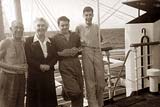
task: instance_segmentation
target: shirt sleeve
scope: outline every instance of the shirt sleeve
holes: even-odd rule
[[[6,55],[6,54],[10,54],[6,52],[6,51],[8,47],[9,45],[10,47],[10,40],[8,39],[4,39],[6,40],[2,40],[0,43],[0,67],[6,70],[7,70],[17,73],[15,72],[19,73],[17,72],[22,71],[23,67],[15,65],[11,64],[13,65],[5,63],[4,64],[3,60]]]
[[[79,34],[80,34],[80,31],[78,25],[75,30],[76,33]]]
[[[77,35],[75,36],[78,36],[77,47],[80,47],[81,46],[81,42],[80,31],[80,27],[78,25],[75,30],[75,31]]]
[[[6,45],[6,40],[2,40],[1,42],[0,40],[0,59],[1,61],[4,57],[6,52],[6,48],[7,44]]]
[[[76,35],[77,37],[77,47],[80,47],[81,45],[80,39],[80,35]]]

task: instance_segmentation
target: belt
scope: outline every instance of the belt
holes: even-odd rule
[[[83,46],[85,47],[93,49],[100,49],[100,47],[96,47],[88,46]]]
[[[10,74],[26,74],[23,72],[19,72],[6,70],[7,69],[2,69],[2,72]]]

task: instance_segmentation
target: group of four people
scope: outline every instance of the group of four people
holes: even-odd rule
[[[85,20],[85,24],[80,25],[76,27],[76,32],[71,32],[69,29],[69,24],[70,20],[65,16],[59,17],[57,22],[60,30],[53,38],[46,37],[46,33],[49,25],[44,18],[37,18],[34,23],[35,33],[32,37],[26,38],[25,43],[22,39],[23,32],[24,28],[22,23],[17,21],[13,21],[10,29],[12,33],[12,38],[8,39],[2,40],[0,44],[0,65],[1,69],[0,76],[0,107],[24,107],[25,80],[25,72],[28,71],[27,76],[27,94],[26,107],[57,107],[57,98],[55,88],[54,70],[54,66],[59,60],[59,70],[62,77],[64,88],[65,95],[71,100],[72,107],[83,107],[83,96],[84,85],[82,73],[81,65],[80,61],[78,57],[81,52],[82,56],[82,65],[84,73],[84,77],[86,88],[87,96],[89,107],[103,107],[103,102],[104,78],[104,66],[101,52],[99,43],[98,30],[99,30],[97,25],[92,23],[93,13],[93,9],[90,7],[85,7],[83,11],[83,15]]]

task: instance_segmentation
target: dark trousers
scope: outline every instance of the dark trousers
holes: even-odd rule
[[[62,78],[64,86],[64,90],[67,95],[67,97],[68,95],[71,101],[72,107],[83,107],[83,81],[82,72],[81,65],[78,58],[73,58],[75,59],[70,58],[72,59],[64,59],[62,62],[61,60],[59,65],[60,71]]]

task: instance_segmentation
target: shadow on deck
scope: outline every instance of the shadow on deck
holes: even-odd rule
[[[150,94],[151,93],[146,93],[142,95],[137,95],[124,98],[121,99],[116,101],[111,102],[105,105],[104,107],[160,107],[160,94],[156,95]]]

